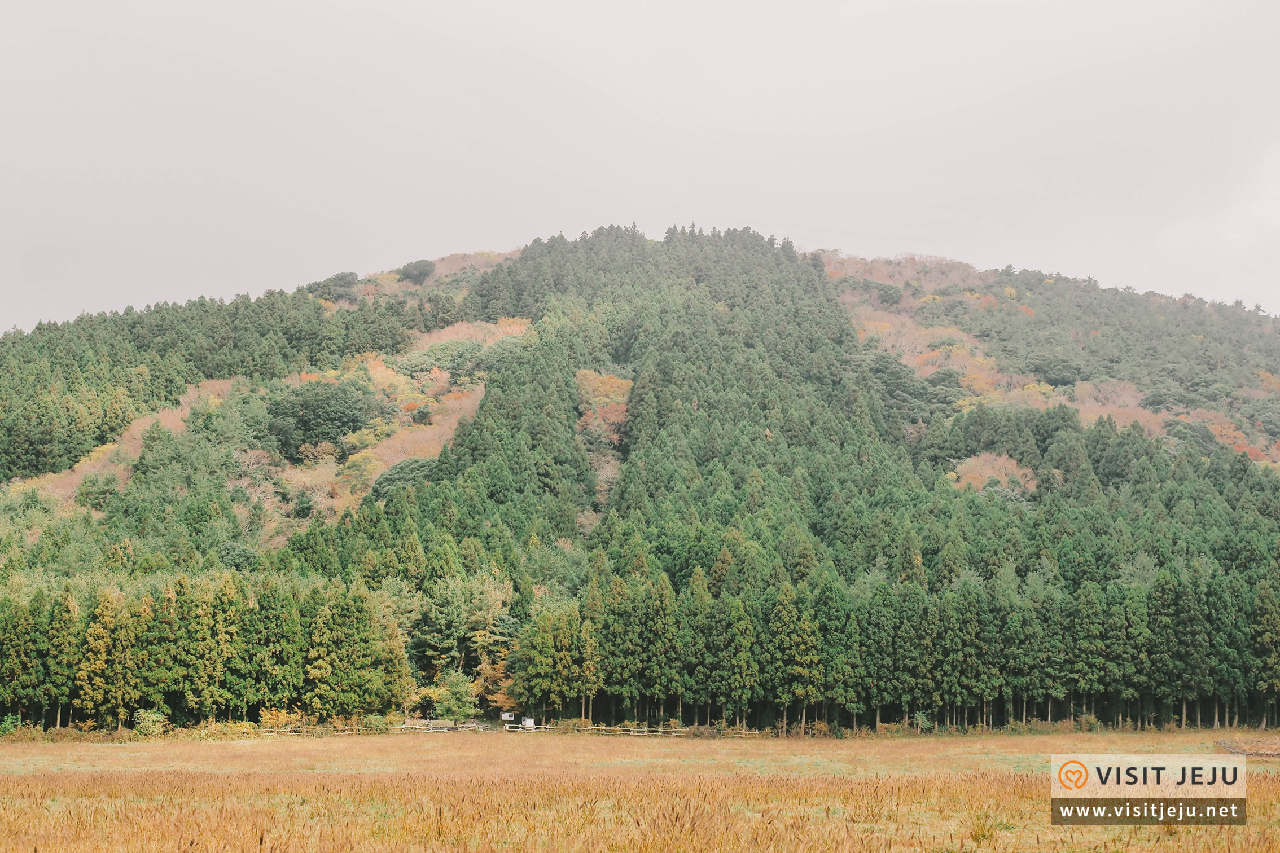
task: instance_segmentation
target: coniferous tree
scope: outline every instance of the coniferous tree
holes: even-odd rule
[[[640,603],[640,639],[642,659],[640,664],[641,692],[659,703],[659,719],[665,719],[665,699],[680,689],[680,678],[677,643],[676,604],[673,590],[665,573],[660,573],[655,581],[645,585]]]
[[[823,690],[824,701],[830,704],[836,712],[838,722],[840,709],[846,710],[855,717],[862,708],[859,685],[862,665],[857,624],[847,588],[833,570],[828,568],[817,573],[811,595],[811,610],[821,645],[820,659],[824,677]]]
[[[637,609],[630,586],[619,576],[613,576],[605,599],[600,637],[601,669],[605,692],[612,695],[615,701],[621,700],[625,706],[635,702],[639,696],[640,631],[637,622]]]
[[[80,616],[79,604],[69,588],[65,588],[54,604],[49,629],[49,652],[46,664],[49,701],[56,706],[55,719],[55,728],[62,728],[62,711],[65,706],[69,708],[74,697],[76,678],[78,672],[85,629]]]
[[[0,686],[0,703],[17,706],[19,719],[39,701],[39,690],[42,680],[42,665],[37,653],[36,622],[27,604],[0,597]]]
[[[757,654],[757,637],[753,623],[741,600],[734,596],[722,596],[714,602],[710,621],[714,631],[710,652],[713,660],[709,687],[714,698],[727,712],[732,709],[740,725],[744,721],[749,703],[756,698],[761,686],[760,664]]]
[[[1266,709],[1276,702],[1276,698],[1280,693],[1280,604],[1268,581],[1264,580],[1258,584],[1255,599],[1253,621],[1251,627],[1254,663],[1253,681],[1255,688],[1264,697],[1264,713],[1263,726],[1266,726]]]
[[[875,707],[875,726],[877,731],[881,721],[881,710],[884,705],[897,701],[901,693],[897,680],[893,642],[898,631],[897,620],[898,612],[892,591],[887,583],[881,582],[875,588],[867,605],[863,622],[865,629],[865,660],[868,707]]]
[[[1092,710],[1087,704],[1090,698],[1096,699],[1111,679],[1107,677],[1108,661],[1108,638],[1106,634],[1106,612],[1103,593],[1098,585],[1090,581],[1083,584],[1077,591],[1073,602],[1072,649],[1071,681],[1073,690],[1079,694],[1083,703]]]
[[[694,570],[688,585],[679,595],[676,611],[677,636],[676,646],[680,669],[679,693],[681,706],[677,716],[683,718],[683,701],[688,700],[695,707],[695,726],[697,722],[697,709],[710,701],[713,659],[710,646],[715,637],[712,626],[713,601],[705,573],[699,565]]]
[[[1186,699],[1185,686],[1191,681],[1182,644],[1182,627],[1180,623],[1180,609],[1178,600],[1182,592],[1181,585],[1176,577],[1169,570],[1162,570],[1157,575],[1152,589],[1149,606],[1150,642],[1150,664],[1157,698],[1167,706]]]
[[[782,734],[787,737],[788,706],[799,702],[802,730],[805,725],[807,706],[821,697],[822,674],[817,630],[809,615],[801,612],[794,589],[788,582],[783,582],[777,593],[769,618],[767,643],[768,655],[768,685],[774,702],[781,712]]]
[[[169,701],[180,701],[184,696],[186,673],[183,663],[185,657],[184,646],[186,635],[179,611],[177,592],[170,586],[151,606],[152,616],[140,639],[140,664],[141,700],[152,709],[168,716],[176,710],[169,705]]]

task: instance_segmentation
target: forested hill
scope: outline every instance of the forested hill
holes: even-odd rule
[[[443,716],[516,708],[559,716],[740,718],[760,726],[820,718],[830,727],[896,719],[921,730],[1088,714],[1105,722],[1262,718],[1280,693],[1280,482],[1271,466],[1219,441],[1202,411],[1236,425],[1274,401],[1275,330],[1269,318],[1219,306],[1168,301],[1170,321],[1136,316],[1154,300],[1027,272],[982,273],[945,264],[902,281],[747,231],[672,229],[658,242],[631,229],[607,228],[576,240],[541,240],[454,290],[351,296],[316,308],[317,290],[240,305],[287,305],[323,328],[385,328],[383,344],[328,343],[266,360],[220,400],[193,408],[181,434],[152,426],[128,481],[93,480],[71,510],[18,483],[2,498],[1,701],[51,721],[54,707],[106,724],[154,707],[179,722],[293,706],[323,718],[415,706]],[[424,388],[437,371],[483,383],[483,401],[436,458],[411,458],[382,473],[359,504],[330,515],[294,499],[297,531],[284,542],[265,533],[273,471],[336,465],[354,483],[363,446],[410,413],[391,406],[377,364],[348,357],[356,346],[383,349],[386,365]],[[444,310],[475,324],[529,317],[529,331],[495,343],[392,354]],[[5,337],[7,359],[74,350],[76,324]],[[1213,362],[1208,386],[1189,368],[1152,367],[1166,323],[1188,338],[1165,349]],[[119,351],[116,378],[146,359],[196,360],[142,339]],[[76,368],[48,368],[68,394],[97,360],[82,352]],[[307,361],[334,374],[293,384],[273,380]],[[1244,436],[1248,445],[1267,430],[1264,412]]]
[[[969,396],[963,408],[979,403],[1014,403],[1045,408],[1063,402],[1090,416],[1108,414],[1125,423],[1137,420],[1152,434],[1198,435],[1229,444],[1254,458],[1280,462],[1280,324],[1257,307],[1211,303],[1190,294],[1177,298],[1157,294],[1100,288],[1097,282],[1010,268],[983,272],[954,261],[908,257],[870,262],[829,253],[823,257],[829,274],[844,289],[843,300],[852,308],[863,331],[877,336],[880,347],[901,356],[923,374],[948,367],[959,371]]]

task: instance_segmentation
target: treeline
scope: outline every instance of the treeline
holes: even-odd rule
[[[918,553],[896,553],[892,564],[847,581],[830,565],[753,566],[753,544],[731,529],[708,571],[697,565],[679,593],[637,536],[624,543],[618,560],[533,540],[519,548],[501,524],[491,526],[487,540],[454,537],[416,516],[412,494],[401,489],[384,508],[372,504],[330,528],[319,523],[253,572],[227,572],[211,554],[192,578],[132,574],[94,592],[83,582],[52,592],[39,587],[25,601],[0,597],[0,703],[52,726],[64,722],[63,709],[106,725],[127,720],[137,708],[157,709],[179,723],[227,717],[255,720],[264,708],[296,708],[323,718],[379,712],[408,703],[416,685],[440,684],[453,672],[464,672],[484,711],[513,708],[558,716],[585,714],[607,720],[678,718],[692,724],[722,718],[761,726],[820,719],[834,728],[896,721],[922,729],[1018,723],[1088,714],[1109,724],[1179,721],[1201,724],[1274,722],[1280,679],[1280,606],[1270,580],[1251,587],[1245,575],[1199,559],[1162,568],[1140,556],[1109,582],[1085,581],[1071,590],[1047,563],[1021,577],[1011,560],[987,578],[969,571],[941,585],[925,583]]]
[[[1280,607],[1269,582],[1249,591],[1240,577],[1205,569],[1201,564],[1158,570],[1146,560],[1105,586],[1089,581],[1070,593],[1038,571],[1021,580],[1011,568],[987,580],[966,576],[933,593],[912,582],[874,573],[850,585],[829,569],[820,569],[794,587],[782,577],[763,589],[711,582],[700,567],[678,597],[663,574],[594,577],[581,599],[547,607],[526,626],[511,653],[512,695],[528,707],[576,713],[601,697],[607,719],[677,717],[690,724],[718,719],[762,726],[821,720],[830,727],[873,726],[892,721],[918,730],[999,726],[1087,715],[1107,725],[1150,725],[1168,720],[1212,726],[1276,722],[1275,696],[1280,680]]]
[[[309,582],[267,575],[249,576],[210,567],[199,579],[173,578],[103,588],[87,597],[69,585],[52,594],[40,589],[25,602],[0,597],[0,701],[27,720],[55,728],[79,720],[114,727],[125,724],[137,709],[156,710],[178,723],[247,718],[250,708],[294,708],[319,717],[351,716],[402,704],[412,687],[402,631],[384,596],[338,583]]]
[[[183,436],[147,438],[161,453],[109,501],[103,518],[59,515],[28,493],[0,500],[0,542],[7,597],[26,606],[39,589],[52,596],[69,576],[104,589],[179,574],[201,579],[221,571],[334,584],[384,597],[405,631],[405,653],[417,689],[466,680],[481,706],[611,718],[726,715],[759,724],[817,716],[841,726],[905,719],[914,725],[991,725],[1089,712],[1108,722],[1191,718],[1259,721],[1278,695],[1274,589],[1280,581],[1280,477],[1192,431],[1156,438],[1104,419],[1086,427],[1073,409],[954,408],[965,392],[949,370],[924,380],[859,338],[817,260],[753,232],[672,229],[660,243],[614,227],[577,240],[534,241],[518,259],[479,276],[460,305],[469,320],[524,314],[537,320],[530,332],[485,349],[474,368],[487,376],[484,402],[436,460],[413,460],[387,471],[358,510],[312,523],[281,548],[266,546],[238,486],[252,477],[236,450],[270,441],[270,407],[260,393],[193,415]],[[633,380],[619,458],[599,456],[579,435],[578,369]],[[1010,456],[1033,473],[1035,487],[991,479],[982,490],[955,488],[948,476],[964,460],[985,451]],[[240,706],[251,719],[264,704]]]

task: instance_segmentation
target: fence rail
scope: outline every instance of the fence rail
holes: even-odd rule
[[[446,720],[410,720],[396,726],[375,728],[364,726],[319,726],[305,725],[259,729],[260,734],[275,736],[318,737],[372,735],[390,733],[437,733],[467,731],[489,732],[495,730],[491,724],[474,722],[458,723]],[[587,727],[562,726],[554,724],[528,726],[516,723],[504,723],[501,730],[508,732],[576,732],[608,736],[645,737],[686,737],[690,728],[665,726],[652,727],[594,725]],[[767,732],[754,729],[729,728],[718,732],[718,737],[751,738],[766,736]]]

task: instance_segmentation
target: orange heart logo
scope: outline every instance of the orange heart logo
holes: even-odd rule
[[[1058,778],[1063,787],[1075,790],[1083,788],[1088,783],[1088,771],[1085,765],[1077,761],[1068,761],[1061,766],[1058,772]]]

